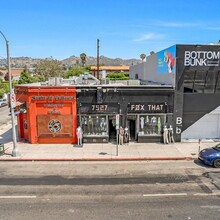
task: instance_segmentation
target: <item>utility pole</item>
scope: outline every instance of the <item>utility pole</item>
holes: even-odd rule
[[[12,127],[12,131],[13,147],[12,156],[14,157],[18,156],[17,142],[16,137],[15,121],[14,108],[12,100],[12,95],[13,93],[13,98],[15,97],[14,94],[12,86],[12,82],[11,69],[10,59],[9,46],[9,42],[6,38],[4,34],[0,31],[1,36],[2,35],[6,42],[7,54],[8,73],[9,79],[10,95],[10,107],[11,113]]]
[[[99,80],[99,47],[100,47],[99,43],[99,39],[97,39],[97,77]]]

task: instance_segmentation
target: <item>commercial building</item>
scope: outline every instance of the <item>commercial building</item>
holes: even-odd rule
[[[51,86],[44,86],[25,85],[21,86],[17,86],[15,90],[17,103],[17,113],[16,111],[18,122],[18,134],[19,138],[24,139],[32,143],[76,143],[76,132],[75,132],[77,123],[76,102],[76,91],[75,87],[62,86],[49,87]]]
[[[24,85],[16,86],[17,112],[19,137],[24,139],[32,143],[76,143],[76,127],[81,126],[83,130],[83,143],[103,143],[116,140],[116,117],[118,117],[119,125],[124,128],[127,127],[129,131],[129,139],[134,141],[143,142],[160,142],[162,138],[162,129],[165,124],[171,124],[173,120],[173,107],[174,92],[172,87],[166,86],[129,86],[121,84],[113,85],[103,85],[95,85],[61,86],[48,86]]]
[[[163,130],[164,126],[172,127],[175,142],[184,139],[220,139],[220,45],[175,45],[171,47],[147,57],[146,62],[141,63],[130,67],[130,76],[133,80],[111,84],[111,80],[106,84],[102,84],[105,80],[101,79],[100,81],[88,74],[81,77],[81,80],[75,79],[63,80],[54,80],[58,85],[49,82],[48,85],[18,85],[15,89],[18,104],[17,109],[20,114],[18,114],[18,127],[19,137],[24,139],[32,143],[77,143],[76,129],[79,125],[83,130],[83,143],[101,143],[115,141],[117,135],[116,131],[119,126],[128,129],[129,137],[130,140],[141,142],[162,142]]]
[[[121,85],[112,85],[86,86],[77,87],[77,109],[79,122],[82,127],[84,132],[83,141],[88,143],[114,141],[116,138],[116,117],[119,117],[119,125],[128,129],[130,140],[141,142],[160,142],[162,138],[162,129],[165,124],[171,124],[173,120],[173,109],[174,91],[172,87],[168,86],[133,86]]]
[[[140,79],[143,84],[167,84],[173,86],[174,90],[174,116],[173,120],[175,140],[177,141],[181,141],[181,139],[220,139],[220,57],[220,45],[175,45],[171,47],[147,57],[146,62],[130,67],[130,77],[136,79]]]

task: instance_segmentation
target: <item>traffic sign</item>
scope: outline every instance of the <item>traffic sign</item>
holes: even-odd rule
[[[119,114],[116,114],[116,129],[119,129]]]
[[[12,107],[16,107],[16,97],[15,93],[11,93],[10,98],[11,96],[11,101]]]

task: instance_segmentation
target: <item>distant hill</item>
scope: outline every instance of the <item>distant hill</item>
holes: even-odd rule
[[[100,62],[99,60],[100,65],[113,66],[118,66],[123,65],[130,66],[141,62],[141,60],[137,59],[131,59],[113,58],[109,58],[104,56],[100,56]],[[36,64],[42,59],[27,57],[18,57],[14,58],[11,58],[11,67],[14,68],[22,68],[26,66],[29,68],[33,68],[35,64]],[[78,61],[80,65],[81,60],[80,57],[74,56],[69,56],[71,57],[61,60],[63,63],[63,64],[68,67],[73,66],[77,64]],[[87,56],[87,60],[86,65],[96,65],[97,63],[97,57]],[[4,68],[5,67],[7,63],[6,59],[0,59],[0,68]]]

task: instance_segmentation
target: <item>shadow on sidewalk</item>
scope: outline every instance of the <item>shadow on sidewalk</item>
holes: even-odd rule
[[[0,143],[6,144],[7,143],[12,141],[12,128],[11,128],[5,132],[1,135]]]

